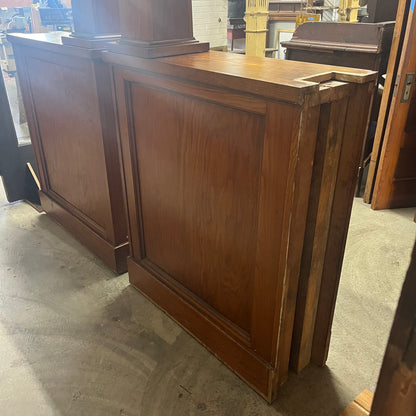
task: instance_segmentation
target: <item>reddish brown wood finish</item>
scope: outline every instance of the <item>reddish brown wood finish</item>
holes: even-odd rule
[[[103,260],[113,271],[122,272],[126,270],[126,257],[128,253],[127,228],[123,200],[123,189],[116,136],[116,128],[111,91],[108,87],[111,83],[109,68],[95,58],[99,51],[63,46],[59,35],[17,35],[9,37],[13,43],[26,111],[40,175],[42,206],[46,211]]]
[[[380,107],[377,126],[374,139],[369,166],[364,196],[363,200],[367,203],[371,203],[372,196],[374,188],[377,171],[379,165],[382,146],[387,125],[388,117],[395,88],[396,79],[398,72],[402,49],[405,36],[411,0],[399,0],[394,31],[384,87]]]
[[[342,142],[344,138],[345,115],[347,111],[348,96],[340,100],[323,105],[321,109],[321,114],[314,165],[313,177],[311,186],[312,190],[308,208],[307,227],[302,258],[300,280],[297,300],[295,321],[292,348],[292,367],[299,371],[309,364],[315,324],[317,306],[324,264],[322,260],[325,254],[335,188],[335,180],[338,169]]]
[[[311,361],[318,365],[324,365],[327,359],[331,334],[331,330],[341,272],[344,252],[348,231],[355,187],[357,168],[359,164],[363,138],[366,137],[366,132],[371,101],[371,86],[365,85],[357,85],[349,100],[348,109],[345,121],[345,129],[339,161],[337,174],[332,177],[336,181],[333,199],[331,208],[331,214],[324,256],[320,259],[323,263],[320,290],[316,313],[316,318],[313,337],[312,351],[307,350],[307,354],[311,354]]]
[[[416,155],[416,125],[414,119],[416,112],[416,95],[414,81],[411,87],[410,100],[403,102],[402,96],[407,74],[416,73],[416,14],[410,11],[402,54],[398,71],[397,90],[392,99],[383,141],[383,145],[371,205],[373,209],[380,209],[416,206],[416,166],[414,162]]]
[[[121,32],[122,36],[120,43],[111,49],[116,52],[149,58],[207,51],[210,44],[197,42],[193,35],[192,10],[192,0],[120,0],[119,3]]]
[[[361,83],[368,89],[377,75],[368,71],[284,62],[276,62],[212,52],[149,61],[143,59],[126,57],[120,62],[118,54],[106,54],[105,60],[113,63],[126,186],[132,256],[128,263],[130,282],[195,336],[269,401],[275,397],[277,388],[287,377],[298,278],[302,253],[320,110],[334,100],[344,100],[356,91],[348,82],[333,80],[339,78]],[[346,105],[339,109],[341,120],[346,116]]]

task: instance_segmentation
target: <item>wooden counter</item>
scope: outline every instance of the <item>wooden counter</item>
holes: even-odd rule
[[[331,252],[330,262],[338,265],[342,260],[361,146],[364,138],[376,72],[286,61],[281,61],[212,52],[156,59],[145,59],[105,52],[102,59],[112,66],[120,128],[120,137],[126,185],[131,251],[128,266],[131,283],[171,316],[269,401],[274,399],[278,386],[287,378],[300,269],[309,270],[303,282],[305,296],[303,300],[306,316],[297,317],[298,336],[302,339],[301,348],[296,351],[295,362],[309,362],[312,347],[322,274],[328,261],[326,255]],[[328,306],[333,300],[332,296],[323,303]]]
[[[60,37],[69,35],[62,33],[42,34],[16,34],[8,36],[14,47],[19,77],[32,141],[37,161],[41,186],[40,196],[43,209],[104,261],[113,271],[120,272],[126,271],[126,258],[128,254],[127,227],[123,199],[123,189],[117,142],[116,125],[111,93],[111,74],[108,67],[99,60],[100,50],[74,47],[63,45]]]

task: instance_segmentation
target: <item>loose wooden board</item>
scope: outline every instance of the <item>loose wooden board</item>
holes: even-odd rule
[[[370,413],[373,399],[373,395],[369,390],[364,390],[341,414],[340,416],[368,416]]]

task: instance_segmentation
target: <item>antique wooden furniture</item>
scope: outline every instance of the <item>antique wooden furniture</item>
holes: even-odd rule
[[[127,227],[123,199],[123,188],[116,134],[116,125],[111,93],[111,75],[107,67],[99,59],[99,53],[102,48],[103,24],[98,23],[91,27],[98,33],[76,33],[67,38],[58,33],[50,34],[14,35],[9,37],[14,47],[28,121],[39,170],[41,189],[40,194],[43,209],[97,255],[114,271],[123,273],[126,269],[126,259],[128,252]],[[93,7],[96,0],[77,2],[87,9]],[[112,16],[106,20],[101,14],[97,22],[113,22]],[[82,21],[74,26],[85,31]],[[113,38],[114,25],[110,25],[112,29],[109,38]]]
[[[393,96],[395,92],[395,87],[403,45],[405,37],[410,8],[411,0],[400,0],[398,6],[396,20],[391,49],[384,86],[384,90],[381,102],[377,126],[369,166],[364,196],[364,202],[369,203],[371,202],[377,170],[380,158],[384,135],[387,126],[388,116],[390,109]]]
[[[287,50],[287,59],[292,60],[370,69],[378,72],[380,84],[384,83],[382,75],[386,73],[394,28],[394,22],[388,22],[373,24],[363,24],[355,25],[339,23],[316,22],[303,24],[299,27],[290,41],[281,43]],[[358,176],[357,196],[359,195],[364,170],[370,160],[374,133],[370,130],[362,150]],[[380,94],[375,89],[371,118],[372,125],[376,126],[380,105]]]
[[[407,23],[407,27],[397,73],[395,89],[390,97],[388,112],[385,117],[386,124],[378,126],[375,140],[366,193],[366,200],[370,199],[368,194],[372,195],[371,205],[373,209],[380,209],[416,206],[416,167],[415,163],[416,155],[416,90],[415,86],[416,58],[415,34],[416,30],[416,15],[410,11]],[[387,110],[384,104],[382,109]]]
[[[377,71],[381,75],[386,72],[394,26],[394,22],[387,22],[375,24],[361,24],[357,25],[337,23],[319,22],[307,22],[298,27],[292,39],[282,45],[287,48],[287,59],[291,60],[352,67],[369,69]]]
[[[131,283],[177,321],[269,401],[275,397],[277,388],[287,377],[298,278],[301,262],[310,196],[316,198],[322,215],[315,221],[311,212],[311,221],[324,238],[332,207],[328,201],[340,202],[341,188],[351,186],[349,174],[356,166],[353,149],[361,146],[368,118],[358,116],[367,113],[376,75],[369,71],[273,60],[214,52],[150,59],[104,52],[103,59],[113,66],[126,188],[131,250],[128,266]],[[325,174],[334,172],[340,163],[341,175],[325,176],[313,169],[316,145],[322,150],[316,163]],[[338,207],[344,220],[344,207]]]
[[[108,52],[98,36],[73,35],[62,40],[55,35],[12,36],[40,170],[42,205],[115,269],[123,268],[127,245],[124,240],[128,230],[131,257],[127,261],[131,283],[183,326],[270,402],[287,376],[290,357],[297,371],[314,357],[324,357],[328,343],[331,317],[319,318],[321,311],[331,310],[337,291],[321,294],[321,287],[339,276],[352,201],[359,152],[365,134],[376,73],[366,70],[264,59],[214,52],[195,53],[209,48],[193,39],[190,0],[167,2],[146,0],[120,1],[121,40],[110,45]],[[126,231],[122,206],[124,181],[129,224]],[[299,344],[291,344],[296,309],[296,326]],[[299,274],[303,297],[298,298]],[[122,149],[119,158],[116,134]],[[165,26],[167,17],[173,25]]]

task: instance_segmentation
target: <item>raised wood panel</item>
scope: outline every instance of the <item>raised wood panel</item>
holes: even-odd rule
[[[264,117],[189,97],[149,88],[137,84],[132,86],[132,104],[138,165],[144,240],[144,257],[156,265],[221,314],[247,332],[250,328],[254,273],[255,269],[258,200],[264,129]],[[158,113],[158,123],[148,122]]]
[[[303,248],[319,119],[325,124],[325,110],[329,108],[331,121],[326,136],[329,149],[325,154],[325,171],[321,197],[323,230],[315,235],[324,248],[333,205],[325,203],[332,198],[339,203],[338,177],[348,178],[347,189],[352,189],[356,172],[355,153],[344,142],[356,144],[364,135],[375,73],[326,68],[319,65],[285,62],[273,64],[266,60],[243,59],[225,54],[199,54],[152,60],[117,56],[104,53],[106,61],[113,63],[129,221],[129,234],[132,255],[129,261],[130,282],[199,340],[269,401],[275,398],[278,386],[287,378],[299,274]],[[345,207],[338,207],[347,224],[342,223],[340,239],[344,242],[352,196],[348,191],[348,201],[342,200]],[[350,141],[343,134],[345,117],[353,127],[353,114],[359,125],[350,133],[358,139]],[[343,243],[333,253],[334,260],[341,262],[343,247]],[[355,114],[346,103],[349,95],[354,95]],[[345,170],[337,176],[338,159]],[[312,296],[320,297],[319,286]],[[307,336],[312,339],[313,327]],[[293,74],[305,77],[293,79]]]
[[[379,165],[384,138],[387,126],[388,118],[395,88],[395,84],[406,30],[409,12],[410,0],[399,0],[397,9],[396,20],[387,68],[386,78],[384,84],[384,91],[381,99],[379,115],[371,155],[364,196],[364,202],[371,203],[377,172]]]
[[[250,111],[249,96],[229,91],[202,84],[116,68],[115,75],[129,214],[132,257],[129,267],[130,281],[211,349],[270,401],[277,387],[287,377],[290,337],[280,338],[278,322],[293,305],[287,301],[285,279],[297,279],[296,267],[288,274],[288,262],[301,254],[306,205],[298,205],[299,216],[293,214],[293,206],[308,196],[307,188],[302,195],[294,192],[294,182],[308,185],[311,175],[317,124],[306,115],[303,121],[300,108],[253,97]],[[311,133],[307,140],[298,136],[307,130]],[[161,296],[163,286],[170,294]],[[291,332],[291,320],[287,319],[288,331]],[[252,373],[253,366],[258,366],[257,374]],[[285,249],[288,245],[293,248],[289,254]],[[183,83],[182,93],[177,87]],[[305,163],[297,166],[300,159]]]
[[[22,34],[10,35],[9,39],[13,44],[17,66],[28,123],[39,172],[42,206],[49,215],[98,256],[116,273],[126,272],[129,247],[127,239],[127,224],[124,206],[124,186],[121,169],[115,110],[113,104],[111,68],[98,59],[100,49],[91,49],[63,45],[62,31],[48,34]]]
[[[77,66],[70,67],[58,63],[28,57],[27,64],[30,69],[29,76],[32,95],[36,112],[45,168],[47,172],[47,180],[46,189],[53,192],[86,216],[90,226],[103,237],[109,237],[105,232],[112,224],[108,190],[98,102],[92,66],[88,61],[78,61]]]

